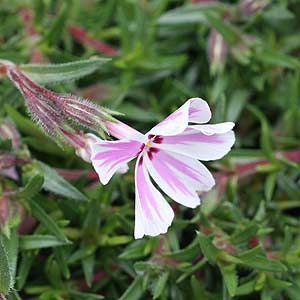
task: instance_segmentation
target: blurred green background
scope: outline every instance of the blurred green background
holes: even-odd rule
[[[12,119],[21,135],[21,147],[14,149],[2,136],[0,140],[0,167],[5,154],[10,153],[27,160],[17,166],[18,180],[0,177],[0,216],[7,202],[9,206],[9,218],[0,220],[0,298],[17,299],[109,299],[136,300],[140,299],[251,300],[299,300],[300,290],[300,167],[300,77],[300,0],[187,1],[167,0],[71,0],[67,1],[45,0],[20,1],[12,0],[0,0],[0,58],[19,63],[64,63],[92,57],[112,57],[112,61],[102,66],[99,70],[79,80],[48,85],[49,89],[83,96],[101,105],[123,113],[123,121],[144,132],[192,97],[200,97],[208,101],[213,111],[213,122],[235,121],[236,143],[234,149],[221,161],[207,164],[217,180],[217,185],[212,191],[202,196],[203,204],[194,210],[175,205],[175,220],[165,236],[133,240],[134,210],[134,184],[132,168],[127,175],[116,175],[108,186],[102,187],[91,171],[91,166],[77,158],[71,150],[61,149],[32,122],[26,111],[24,99],[8,79],[1,75],[0,88],[0,117]]]

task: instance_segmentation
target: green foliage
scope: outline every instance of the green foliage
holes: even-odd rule
[[[92,73],[96,70],[103,66],[102,65],[110,60],[109,58],[91,58],[91,59],[72,62],[68,63],[51,65],[42,64],[24,64],[20,66],[20,69],[30,78],[34,81],[39,83],[44,84],[52,83],[77,79]]]
[[[0,293],[4,295],[6,295],[9,293],[12,283],[12,278],[9,266],[8,255],[3,242],[3,238],[1,236],[0,241]]]
[[[58,300],[107,299],[137,300],[141,299],[242,300],[299,300],[300,290],[300,151],[300,1],[272,1],[258,12],[246,13],[235,0],[193,4],[198,1],[166,0],[141,1],[135,0],[84,1],[78,0],[59,1],[51,0],[18,1],[2,0],[0,4],[0,58],[14,61],[34,81],[48,85],[58,93],[73,93],[125,115],[120,118],[144,133],[191,97],[200,97],[208,101],[213,113],[213,122],[235,121],[236,144],[234,150],[221,161],[204,163],[214,172],[217,183],[213,190],[201,196],[202,205],[192,210],[175,204],[175,219],[167,234],[159,237],[134,240],[134,187],[133,172],[115,175],[109,185],[101,186],[90,165],[82,161],[69,149],[61,149],[31,121],[20,94],[0,71],[0,118],[10,117],[21,136],[21,148],[13,149],[10,142],[0,139],[0,155],[8,152],[16,157],[18,179],[13,179],[0,175],[0,216],[8,200],[9,204],[8,218],[3,223],[0,217],[0,298],[9,300],[26,299]],[[227,45],[223,68],[212,68],[211,49],[207,43],[212,29],[216,30]],[[116,50],[112,56],[97,50],[99,43],[82,42],[72,36],[69,29],[72,24],[85,29],[89,38],[108,43]],[[33,15],[25,24],[22,15],[25,8]]]

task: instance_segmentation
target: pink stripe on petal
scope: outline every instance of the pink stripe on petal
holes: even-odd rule
[[[187,101],[178,109],[170,115],[164,120],[151,129],[148,134],[156,135],[169,136],[173,136],[178,134],[184,131],[187,127],[189,122],[196,123],[205,123],[209,121],[211,117],[211,112],[207,102],[199,98],[192,98]]]
[[[141,154],[136,164],[135,175],[136,196],[135,209],[135,238],[141,238],[145,235],[155,236],[167,232],[168,227],[170,226],[174,216],[173,210],[163,197],[159,191],[152,184],[144,164],[143,162],[144,158]]]
[[[211,174],[203,164],[192,158],[186,157],[182,155],[161,150],[153,155],[153,160],[146,159],[146,165],[151,176],[163,191],[171,198],[177,202],[189,207],[195,207],[200,204],[200,200],[196,191],[206,191],[211,189],[214,184],[214,180]]]
[[[186,102],[186,103],[165,119],[150,130],[147,135],[161,135],[166,136],[171,135],[175,135],[183,131],[188,125],[188,120],[189,102]]]
[[[213,160],[220,159],[229,152],[235,141],[235,137],[232,130],[222,133],[213,133],[211,125],[208,127],[204,127],[207,125],[196,125],[194,126],[190,126],[182,133],[175,136],[166,136],[161,144],[155,144],[155,147],[166,150],[171,152],[178,153],[197,159],[202,160]],[[221,132],[221,127],[216,129]],[[201,131],[196,128],[201,128]]]
[[[138,134],[138,131],[137,131],[131,127],[120,121],[115,120],[117,121],[114,122],[110,121],[106,121],[105,124],[107,130],[111,136],[113,136],[118,139],[128,138],[130,135],[134,134]]]
[[[142,143],[138,141],[134,140],[107,141],[104,141],[98,138],[98,141],[90,142],[89,144],[92,153],[91,160],[94,168],[98,174],[101,182],[104,184],[108,183],[108,182],[115,172],[126,163],[131,160],[138,155]]]

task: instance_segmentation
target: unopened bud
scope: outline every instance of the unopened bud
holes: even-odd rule
[[[70,120],[75,122],[80,125],[97,132],[101,130],[107,131],[104,125],[104,121],[111,118],[109,114],[103,109],[87,100],[83,99],[70,95],[63,95],[56,103],[59,108],[64,116],[66,118]]]
[[[0,154],[0,169],[1,171],[9,168],[16,165],[16,159],[15,155],[7,153],[3,153],[5,154]]]
[[[81,131],[77,129],[74,129],[74,133],[61,128],[61,132],[65,139],[71,147],[75,149],[75,151],[76,155],[83,159],[85,161],[90,163],[91,161],[91,154],[90,143],[95,142],[97,138],[95,135],[91,134],[86,134]]]
[[[269,0],[241,0],[238,4],[238,8],[240,12],[243,17],[248,17],[254,14],[260,10],[261,10],[267,6],[269,2]]]
[[[219,72],[223,71],[225,65],[226,59],[228,52],[228,47],[223,37],[219,32],[214,29],[212,29],[209,36],[208,41],[208,55],[210,63],[210,69],[212,74],[215,74]]]
[[[0,171],[0,176],[2,176],[7,177],[16,181],[19,180],[19,176],[17,172],[15,167],[12,167],[7,169],[1,170]]]
[[[9,77],[16,85],[26,99],[28,107],[33,117],[48,134],[55,136],[59,127],[63,127],[64,120],[67,119],[87,128],[94,131],[105,130],[104,121],[111,119],[110,115],[106,111],[106,110],[94,104],[87,100],[71,95],[61,94],[50,91],[37,84],[32,81],[21,72],[12,67],[7,73]]]
[[[32,117],[49,135],[53,136],[57,136],[58,132],[58,128],[63,125],[63,117],[61,113],[55,106],[55,102],[53,101],[56,97],[56,93],[50,91],[36,84],[28,78],[23,74],[14,68],[8,70],[7,74],[26,99],[27,106]]]

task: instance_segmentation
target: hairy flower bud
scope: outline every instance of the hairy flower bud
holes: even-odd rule
[[[27,106],[34,120],[52,137],[64,137],[70,142],[65,131],[61,130],[67,126],[69,120],[89,129],[97,132],[106,131],[104,122],[106,121],[113,120],[110,114],[111,112],[94,104],[87,100],[71,95],[53,92],[41,86],[34,82],[18,69],[16,65],[5,60],[0,60],[0,64],[4,65],[4,71],[26,99]]]
[[[74,133],[73,133],[64,129],[61,129],[61,132],[65,139],[71,147],[73,147],[75,150],[76,155],[83,159],[84,161],[89,162],[90,162],[90,157],[91,153],[89,147],[87,137],[88,136],[81,131],[76,129],[75,128]]]
[[[56,104],[65,118],[89,129],[95,131],[104,130],[106,131],[103,121],[111,118],[105,110],[98,106],[85,99],[81,99],[72,95],[60,95],[62,96],[56,99]]]
[[[8,69],[7,74],[8,76],[14,83],[23,95],[27,101],[27,106],[33,118],[49,135],[53,136],[57,136],[58,132],[58,128],[63,125],[64,120],[62,115],[60,111],[56,109],[54,100],[56,96],[56,94],[38,85],[33,82],[23,74],[14,68]]]
[[[222,71],[224,68],[225,63],[228,52],[228,47],[223,37],[219,32],[214,29],[212,29],[209,35],[208,42],[208,55],[210,63],[210,69],[213,75],[214,74],[215,74]]]
[[[29,78],[14,64],[4,60],[0,60],[0,65],[3,64],[3,72],[9,77],[25,98],[28,109],[34,120],[51,136],[57,138],[56,141],[60,144],[61,139],[75,149],[76,154],[84,160],[90,162],[91,155],[90,144],[96,137],[90,134],[85,134],[72,126],[72,122],[80,125],[94,131],[99,132],[104,131],[117,137],[123,137],[129,135],[135,131],[129,127],[110,116],[117,113],[96,105],[89,101],[72,95],[56,93],[45,88],[36,83]],[[110,127],[109,132],[106,128],[107,124]]]

